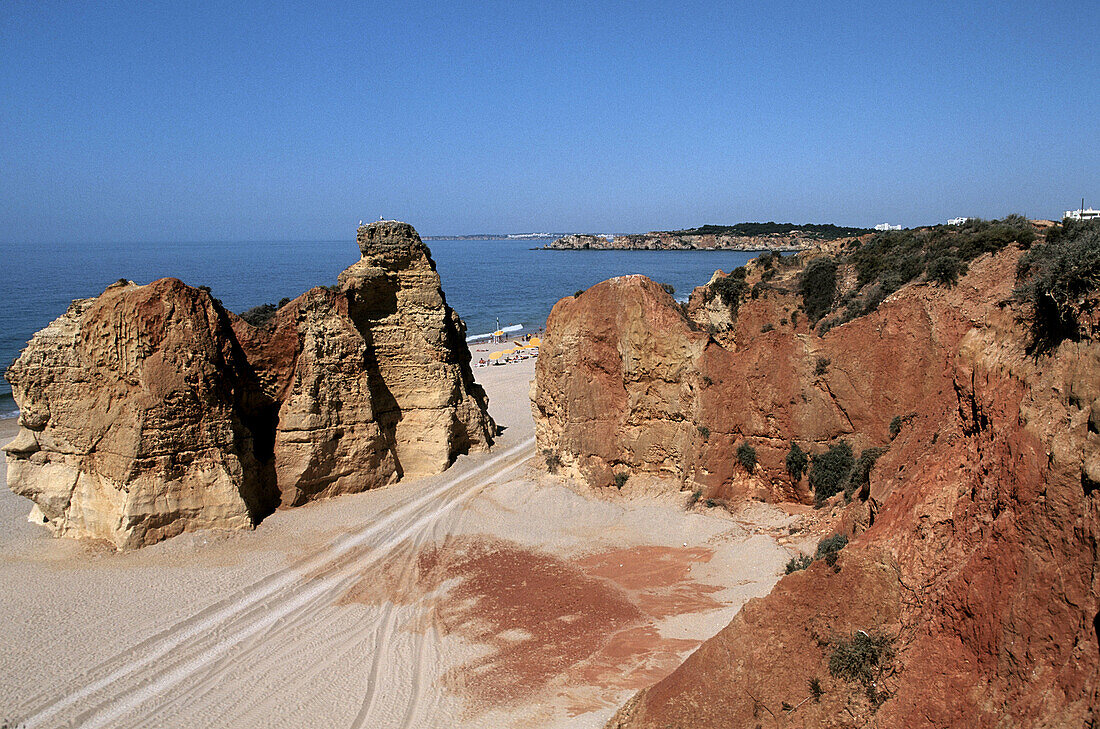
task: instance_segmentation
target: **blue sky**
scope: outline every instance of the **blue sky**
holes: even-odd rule
[[[0,4],[0,241],[308,240],[350,237],[359,218],[404,218],[425,234],[532,231],[626,232],[753,220],[918,225],[960,215],[1055,217],[1081,200],[1100,206],[1100,15],[1092,3],[518,2],[480,3],[72,2],[6,0]]]

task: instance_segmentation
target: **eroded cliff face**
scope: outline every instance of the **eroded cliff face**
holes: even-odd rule
[[[56,535],[105,538],[122,548],[154,542],[190,528],[245,528],[264,510],[263,480],[255,449],[264,447],[245,423],[244,402],[256,392],[250,369],[232,333],[227,315],[206,293],[169,278],[144,286],[123,283],[112,285],[98,298],[74,302],[66,313],[37,334],[6,374],[21,412],[19,434],[7,447],[8,486],[35,503],[31,519],[46,524]]]
[[[650,471],[678,479],[687,478],[699,456],[700,440],[693,421],[705,375],[696,367],[709,343],[709,336],[694,330],[666,291],[643,276],[623,276],[606,281],[575,297],[562,298],[552,309],[541,344],[532,394],[538,449],[558,456],[567,470],[597,485],[610,485],[616,472]]]
[[[394,429],[395,453],[401,474],[418,476],[439,472],[453,461],[455,453],[489,445],[494,427],[488,416],[485,392],[473,380],[465,327],[458,315],[446,305],[439,275],[427,249],[411,225],[387,220],[359,228],[358,241],[363,258],[339,275],[340,290],[347,296],[349,314],[361,330],[369,330],[369,340],[381,382],[381,421]]]
[[[1096,466],[1100,448],[1096,414],[1100,411],[1100,348],[1093,342],[1066,342],[1050,355],[1035,359],[1024,351],[1025,336],[1010,311],[987,307],[984,318],[947,342],[948,388],[932,392],[872,471],[869,498],[848,504],[840,524],[855,540],[840,553],[835,569],[820,561],[781,580],[769,597],[750,603],[729,626],[701,647],[672,675],[636,696],[611,723],[611,727],[750,726],[779,718],[790,727],[1092,726],[1100,699],[1100,559],[1097,548],[1100,519]],[[870,688],[829,673],[829,661],[838,642],[861,632],[889,636],[895,654]],[[825,693],[815,700],[808,682],[816,678]]]
[[[890,419],[925,407],[931,397],[952,390],[948,353],[981,313],[965,302],[974,284],[961,284],[950,302],[931,302],[918,290],[902,292],[872,315],[853,321],[822,338],[810,334],[795,295],[774,291],[743,303],[734,322],[727,309],[694,295],[690,318],[660,286],[639,275],[602,282],[577,297],[564,298],[553,308],[543,340],[532,397],[539,449],[556,454],[568,468],[594,485],[608,485],[615,470],[659,474],[714,499],[810,500],[805,482],[791,480],[782,464],[793,439],[809,451],[846,436],[857,449],[887,443]],[[750,474],[731,457],[732,449],[744,441],[755,449],[760,465]],[[1004,277],[1007,296],[1013,263],[1005,259],[989,277]]]
[[[337,289],[314,288],[280,309],[271,325],[260,330],[223,309],[208,293],[168,278],[143,286],[121,281],[95,299],[74,302],[68,312],[36,335],[6,375],[21,410],[20,431],[7,450],[9,488],[35,502],[32,519],[46,524],[56,535],[103,538],[122,548],[140,547],[194,528],[248,528],[276,507],[364,489],[445,469],[459,453],[489,447],[494,431],[483,390],[473,382],[462,322],[446,304],[429,252],[410,225],[385,220],[359,229],[360,261],[342,274]]]
[[[955,287],[911,284],[886,299],[874,312],[835,327],[822,337],[809,333],[797,299],[778,285],[744,298],[734,319],[725,305],[696,292],[687,318],[652,282],[637,278],[607,282],[556,306],[542,344],[555,358],[540,361],[533,395],[540,447],[557,452],[565,465],[595,483],[605,483],[607,470],[663,473],[720,498],[810,499],[804,486],[787,475],[782,462],[792,439],[816,453],[843,436],[856,447],[887,446],[863,491],[831,499],[840,532],[852,539],[833,566],[822,560],[783,578],[769,597],[749,603],[732,622],[670,676],[634,697],[608,725],[612,727],[714,727],[774,725],[800,727],[1090,726],[1100,699],[1100,479],[1100,345],[1086,338],[1037,357],[1026,352],[1028,335],[1011,300],[1018,251],[1010,248],[975,260]],[[894,657],[875,671],[869,684],[829,672],[834,650],[861,634],[887,637]],[[635,452],[649,416],[664,430],[661,451]],[[574,428],[588,400],[603,403],[604,428]],[[755,446],[760,462],[750,475],[737,461],[734,447],[743,441]],[[888,426],[895,415],[909,416],[893,441]]]

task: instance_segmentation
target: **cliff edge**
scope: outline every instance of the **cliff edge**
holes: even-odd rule
[[[607,725],[614,728],[766,726],[814,727],[1089,726],[1100,700],[1100,350],[1097,340],[1096,256],[1096,232],[1077,231],[1070,256],[1011,220],[1004,225],[890,235],[815,249],[791,258],[764,257],[695,291],[685,312],[654,283],[640,277],[612,280],[557,304],[548,324],[533,395],[540,447],[576,474],[602,486],[613,473],[654,472],[713,497],[817,502],[821,519],[833,519],[836,534],[803,559],[794,559],[770,596],[749,602],[730,625],[700,647],[677,671],[634,697]],[[1028,277],[1048,254],[1058,306],[1057,317],[1040,310],[1045,295],[1029,298]],[[1058,271],[1073,271],[1079,285],[1058,288]],[[598,406],[600,427],[578,427]]]

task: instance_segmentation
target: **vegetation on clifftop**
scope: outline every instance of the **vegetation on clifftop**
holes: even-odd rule
[[[733,225],[717,225],[709,224],[689,229],[668,232],[678,235],[717,235],[740,236],[790,235],[795,234],[816,240],[825,241],[862,235],[872,231],[868,229],[836,226],[832,224],[809,224],[745,222]]]
[[[954,286],[971,261],[983,254],[998,251],[1013,243],[1029,248],[1038,235],[1029,220],[1020,215],[1011,215],[1001,220],[991,221],[972,219],[961,225],[943,225],[913,230],[876,232],[872,235],[843,243],[830,255],[811,259],[797,278],[797,291],[802,299],[802,307],[821,337],[833,327],[872,312],[890,295],[910,282],[924,281],[941,286]]]
[[[269,303],[262,304],[251,308],[239,314],[242,319],[251,325],[258,328],[262,328],[270,324],[279,309],[289,303],[290,299],[284,297],[277,305]]]
[[[742,266],[735,269],[727,276],[714,280],[707,289],[708,296],[713,298],[716,294],[730,310],[731,319],[736,320],[739,305],[749,291],[749,286],[745,280],[747,272],[746,267]]]
[[[1029,324],[1031,335],[1030,349],[1039,354],[1048,351],[1067,339],[1076,341],[1083,337],[1095,337],[1098,327],[1097,316],[1100,312],[1100,221],[1077,221],[1068,219],[1048,232],[1043,242],[1030,248],[1018,262],[1017,277],[1018,285],[1013,294],[1017,301],[1031,305]]]

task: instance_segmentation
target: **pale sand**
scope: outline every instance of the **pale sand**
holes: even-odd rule
[[[768,593],[790,555],[781,536],[797,518],[759,504],[734,516],[718,509],[683,510],[684,493],[660,493],[644,478],[631,479],[621,493],[594,492],[533,469],[533,429],[528,396],[534,361],[474,370],[490,395],[492,416],[506,428],[492,453],[463,457],[443,475],[275,513],[253,532],[188,534],[136,552],[118,553],[99,545],[54,539],[25,519],[30,503],[0,488],[0,717],[38,726],[133,727],[599,727],[633,691],[666,675],[700,642],[724,626],[747,599]],[[15,422],[0,420],[0,440],[11,440]]]

